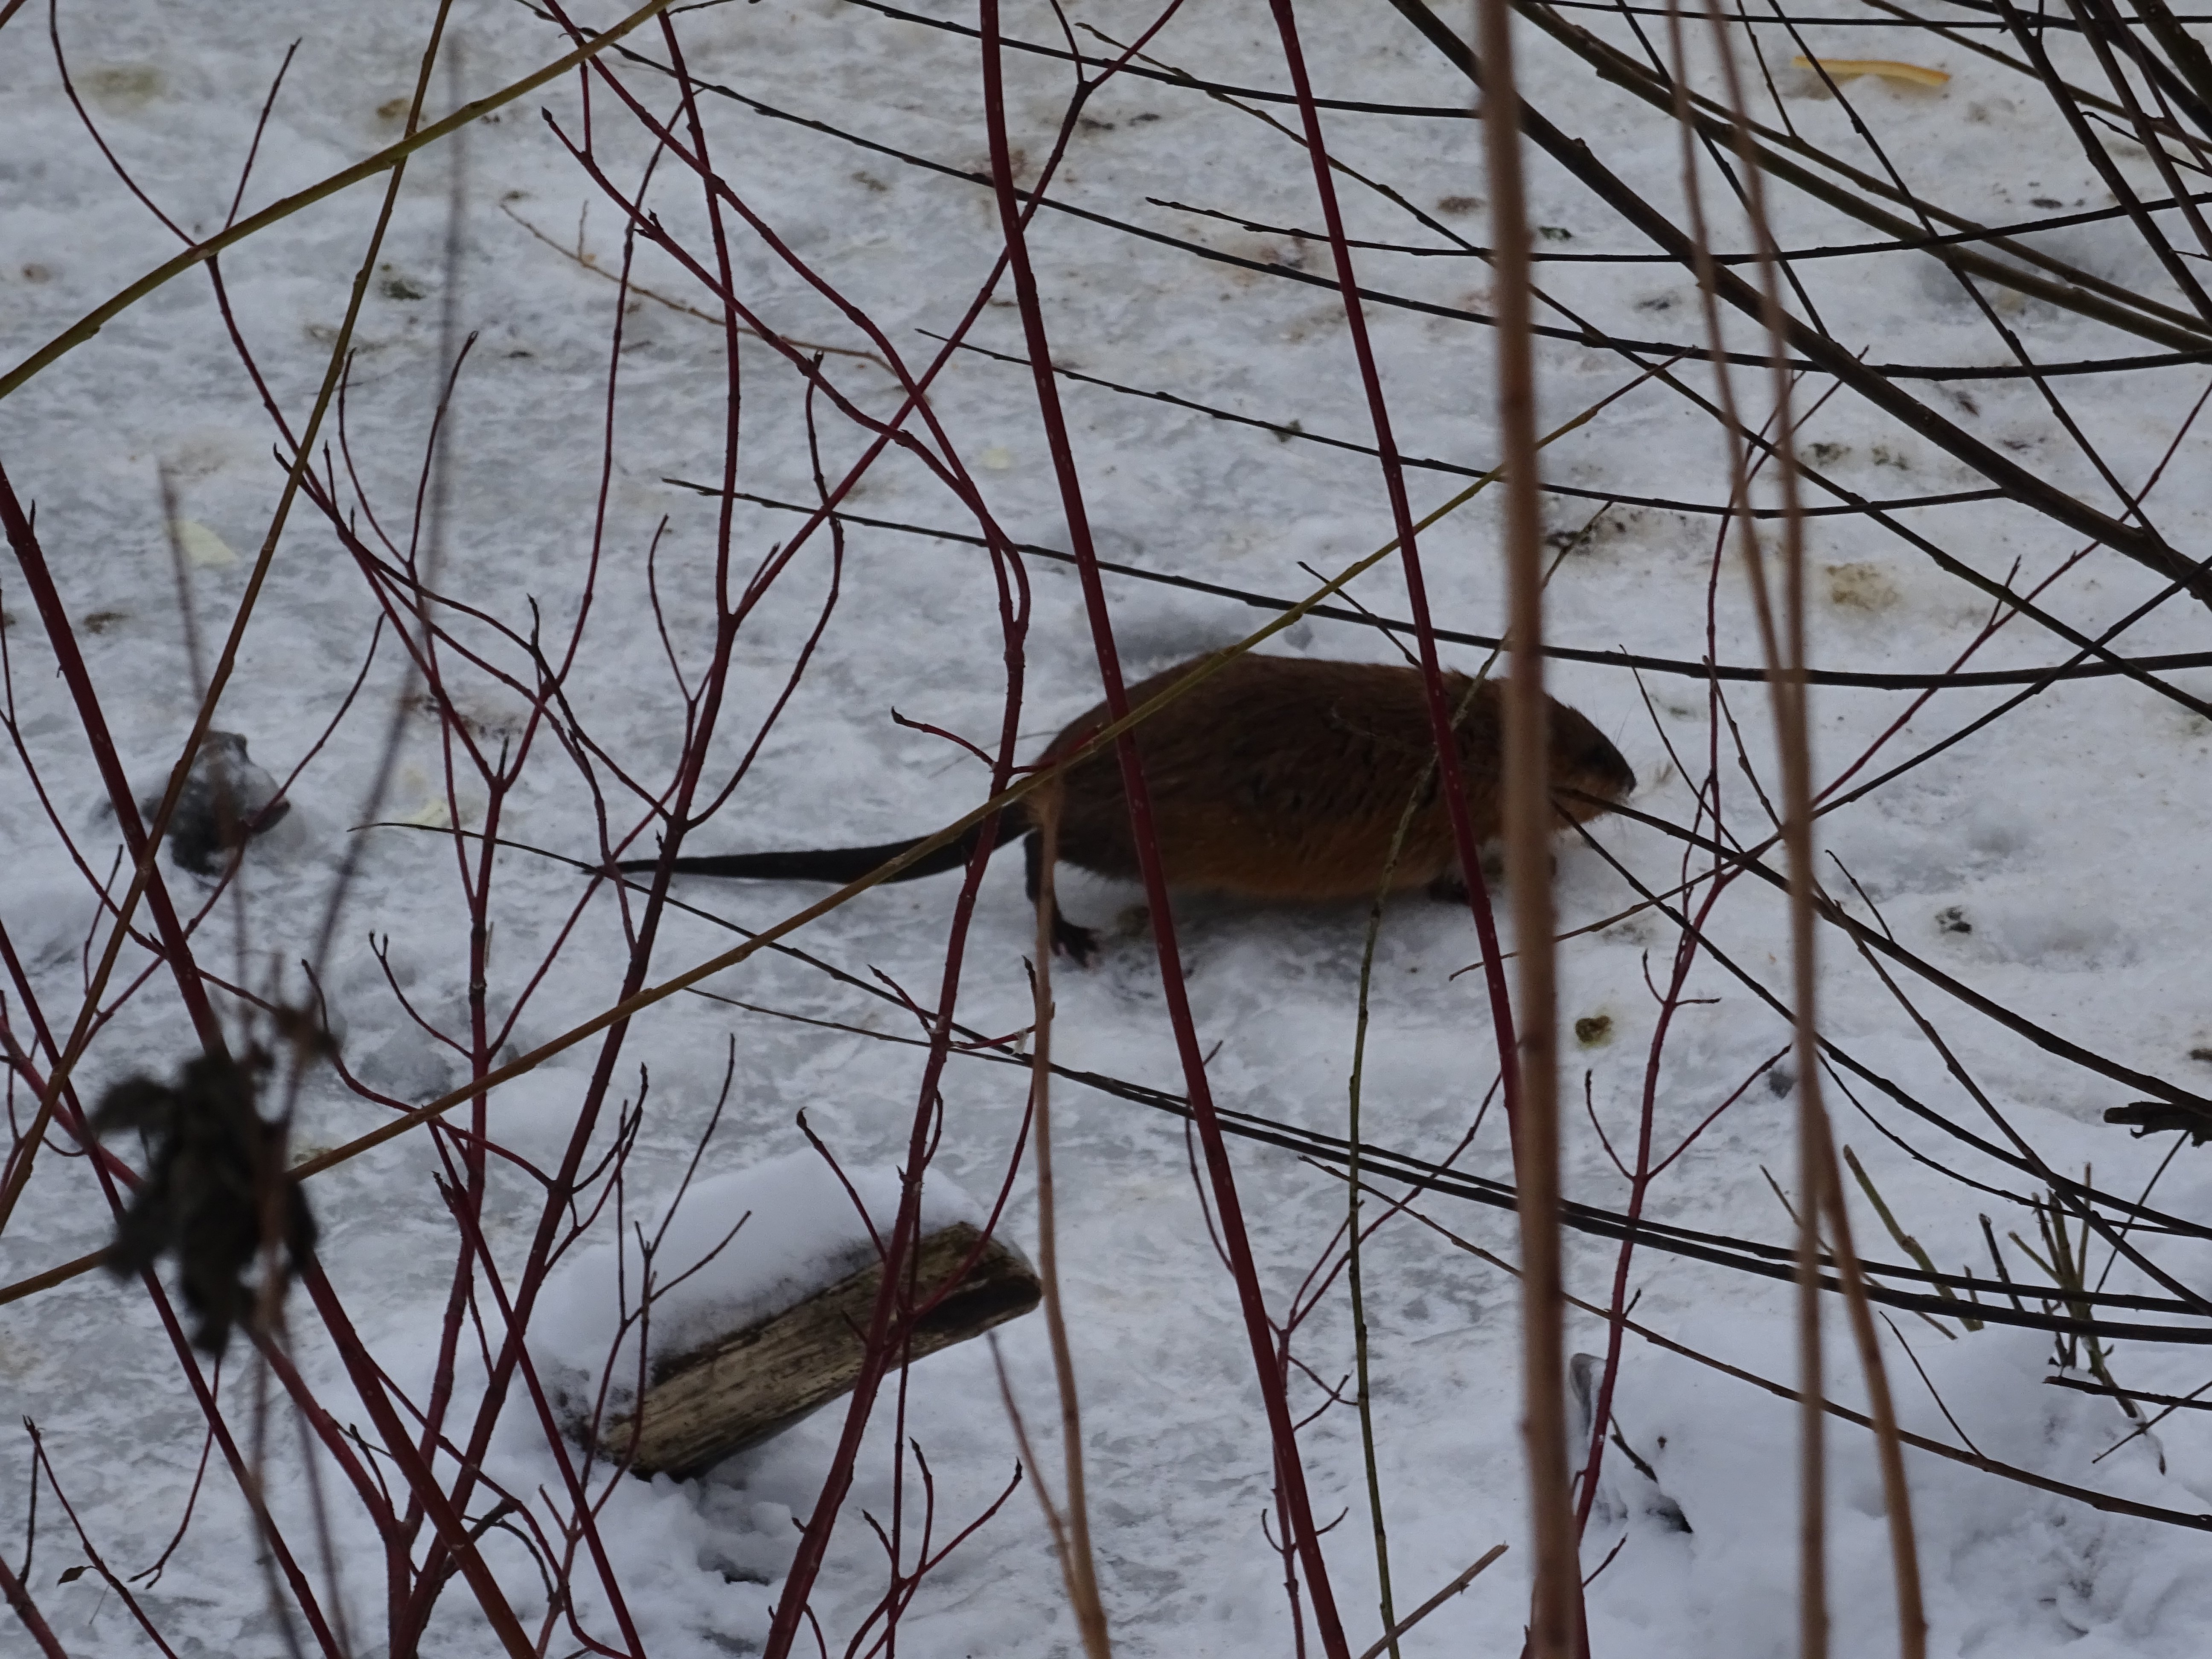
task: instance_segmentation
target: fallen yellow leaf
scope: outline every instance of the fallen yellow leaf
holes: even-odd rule
[[[1825,58],[1818,60],[1818,65],[1831,76],[1841,78],[1869,74],[1906,81],[1928,87],[1942,87],[1951,77],[1947,71],[1894,60]],[[1814,68],[1815,60],[1799,54],[1792,59],[1796,68]]]

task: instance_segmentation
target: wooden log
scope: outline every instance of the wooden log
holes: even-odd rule
[[[881,1284],[882,1266],[876,1262],[775,1314],[657,1364],[636,1414],[633,1473],[689,1478],[744,1449],[761,1443],[853,1389],[863,1362],[863,1334]],[[1036,1307],[1042,1290],[1034,1268],[1018,1249],[994,1237],[969,1272],[915,1328],[910,1352],[915,1359],[974,1337]],[[916,1300],[926,1300],[975,1251],[982,1237],[976,1226],[960,1221],[922,1238],[915,1263]],[[601,1452],[617,1457],[630,1450],[633,1419],[615,1419],[600,1441]]]

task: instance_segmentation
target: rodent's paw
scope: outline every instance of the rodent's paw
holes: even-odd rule
[[[1098,939],[1096,931],[1067,921],[1064,917],[1054,917],[1053,941],[1054,954],[1068,957],[1077,966],[1087,968],[1091,965],[1098,951]]]

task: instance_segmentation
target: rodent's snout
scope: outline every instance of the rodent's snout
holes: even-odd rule
[[[1553,785],[1583,798],[1579,805],[1568,805],[1569,812],[1581,822],[1626,799],[1638,787],[1636,774],[1610,740],[1585,715],[1555,701],[1553,706],[1551,737]]]
[[[1635,773],[1612,743],[1593,727],[1589,730],[1577,756],[1577,766],[1590,793],[1601,794],[1613,801],[1623,800],[1633,793],[1638,782]]]
[[[1601,774],[1607,784],[1607,792],[1615,801],[1626,799],[1635,792],[1638,781],[1633,770],[1609,742],[1604,742]]]

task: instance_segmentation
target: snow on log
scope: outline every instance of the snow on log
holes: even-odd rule
[[[852,1388],[880,1277],[878,1243],[893,1228],[905,1191],[896,1170],[831,1164],[806,1149],[693,1181],[647,1220],[632,1212],[555,1270],[540,1299],[528,1339],[551,1405],[574,1439],[610,1460],[629,1454],[633,1420],[641,1426],[635,1468],[683,1477],[765,1438]],[[1018,1249],[994,1239],[915,1334],[915,1358],[975,1335],[1036,1305],[1041,1292],[1034,1272]],[[948,1178],[932,1174],[920,1195],[917,1304],[944,1285],[979,1246],[988,1211]]]
[[[862,1365],[865,1334],[881,1282],[881,1265],[875,1262],[781,1312],[745,1324],[656,1365],[636,1416],[634,1473],[687,1478],[773,1435],[854,1388]],[[975,1264],[916,1324],[907,1352],[915,1360],[1030,1311],[1040,1300],[1041,1286],[1032,1267],[1018,1250],[961,1220],[927,1236],[921,1240],[915,1271],[915,1302],[924,1304],[974,1255]],[[629,1451],[634,1421],[623,1417],[611,1423],[599,1449],[619,1457]]]

